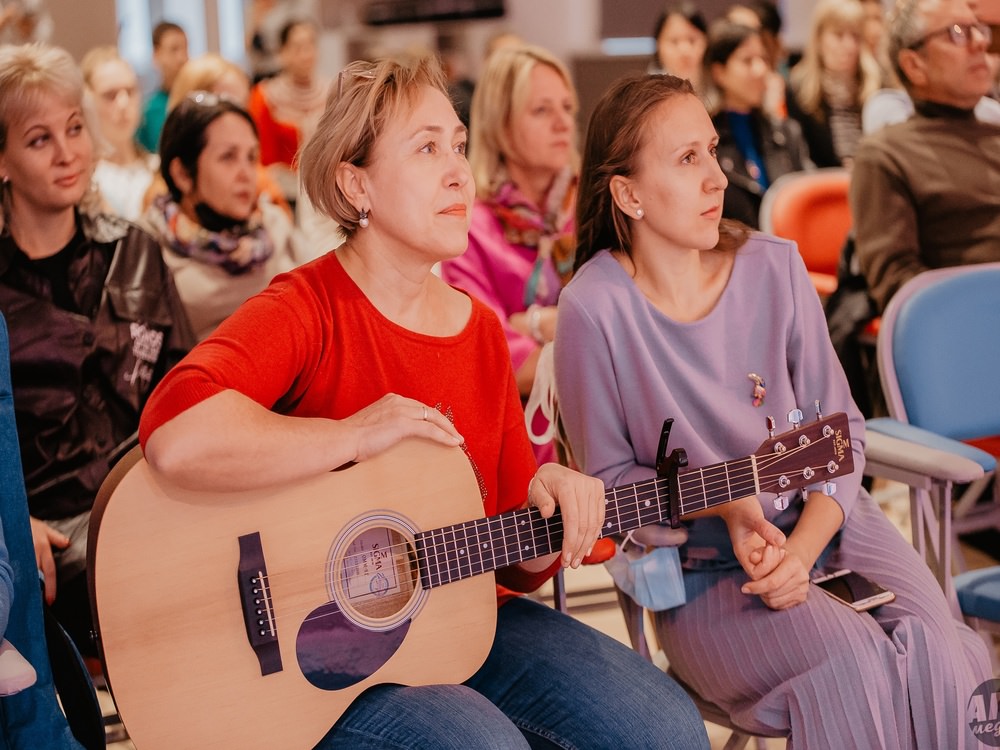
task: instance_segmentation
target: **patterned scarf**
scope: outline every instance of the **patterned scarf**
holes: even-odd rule
[[[543,269],[550,258],[564,286],[572,274],[575,252],[575,238],[573,222],[578,178],[570,169],[566,167],[555,179],[547,194],[544,210],[540,210],[509,178],[504,177],[489,204],[501,223],[508,243],[536,248],[537,258],[525,287],[524,302],[526,307],[539,299],[546,299],[549,294]]]
[[[221,267],[231,275],[239,275],[264,264],[274,252],[273,242],[262,223],[260,210],[256,210],[246,222],[218,232],[209,231],[186,216],[168,194],[157,198],[146,216],[155,229],[160,239],[179,255]]]

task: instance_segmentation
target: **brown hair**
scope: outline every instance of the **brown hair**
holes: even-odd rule
[[[602,249],[618,249],[631,257],[632,245],[631,220],[614,202],[610,188],[611,178],[616,175],[628,177],[637,172],[637,161],[645,142],[651,115],[663,103],[680,96],[696,96],[690,81],[670,75],[653,75],[633,74],[614,82],[598,102],[589,121],[584,150],[577,206],[578,227],[575,266],[576,270]],[[739,223],[723,220],[720,224],[720,238],[715,250],[733,252],[747,240],[748,229]]]
[[[343,194],[334,178],[335,169],[344,162],[363,168],[370,163],[374,146],[389,121],[415,102],[420,86],[431,86],[447,96],[447,85],[438,60],[432,57],[414,58],[386,58],[373,62],[355,61],[341,72],[313,135],[301,150],[298,160],[302,187],[312,204],[321,212],[339,224],[341,234],[347,239],[358,229],[358,211]]]

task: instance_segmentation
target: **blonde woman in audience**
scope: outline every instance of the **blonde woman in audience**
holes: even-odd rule
[[[282,68],[278,74],[255,85],[251,91],[248,108],[257,126],[261,145],[261,160],[280,184],[288,197],[293,198],[297,195],[296,156],[299,148],[312,134],[324,109],[330,83],[317,73],[317,26],[310,20],[292,20],[281,29],[279,58]]]
[[[87,539],[90,511],[98,490],[112,465],[132,443],[147,397],[160,378],[193,344],[187,320],[156,240],[133,224],[98,211],[90,186],[95,160],[94,140],[83,112],[84,84],[78,66],[66,50],[33,44],[0,46],[0,308],[9,328],[14,406],[37,565],[44,574],[44,596],[85,657],[96,657],[87,582]]]
[[[862,40],[865,11],[858,0],[819,0],[813,12],[810,35],[802,59],[791,71],[789,94],[787,98],[788,114],[799,122],[808,145],[811,158],[818,167],[850,166],[862,133],[861,112],[865,100],[881,86],[881,70]]]
[[[490,57],[474,92],[471,109],[470,162],[478,196],[473,208],[468,249],[462,256],[442,263],[442,278],[486,302],[497,314],[503,324],[520,393],[525,399],[531,392],[542,346],[555,336],[556,300],[573,267],[574,213],[579,161],[576,132],[577,98],[567,69],[552,54],[536,46],[518,46],[496,50]],[[555,452],[550,442],[535,448],[539,461],[552,460]]]
[[[198,339],[204,338],[248,298],[264,289],[276,274],[292,269],[296,262],[293,226],[285,213],[259,194],[257,183],[259,148],[254,124],[248,113],[236,103],[207,92],[195,92],[184,99],[168,115],[161,137],[161,174],[170,193],[156,198],[142,220],[160,241],[164,257],[173,274],[182,300]]]
[[[248,76],[240,66],[215,53],[205,53],[186,62],[179,71],[170,90],[167,102],[167,112],[171,111],[185,98],[194,91],[205,91],[226,97],[245,108],[248,103],[250,92],[250,81]]]
[[[141,94],[137,77],[134,71],[113,46],[101,46],[91,50],[82,58],[81,67],[86,85],[88,98],[96,115],[99,132],[97,141],[99,158],[94,173],[94,179],[110,211],[129,220],[137,220],[143,211],[143,197],[153,181],[159,162],[157,156],[146,151],[139,143],[136,136],[141,117]]]

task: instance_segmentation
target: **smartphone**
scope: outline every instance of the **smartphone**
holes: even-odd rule
[[[835,599],[850,607],[856,611],[861,612],[869,610],[894,600],[895,594],[869,579],[848,569],[842,569],[835,572],[812,579],[811,582]]]

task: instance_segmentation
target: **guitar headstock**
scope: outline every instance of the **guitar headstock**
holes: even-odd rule
[[[787,500],[783,497],[785,493],[813,484],[830,482],[829,495],[836,491],[831,479],[854,472],[854,462],[849,429],[849,421],[846,413],[841,412],[820,418],[810,424],[796,424],[793,429],[764,441],[755,453],[760,490],[779,494],[779,499],[774,502],[779,511],[787,507]]]

